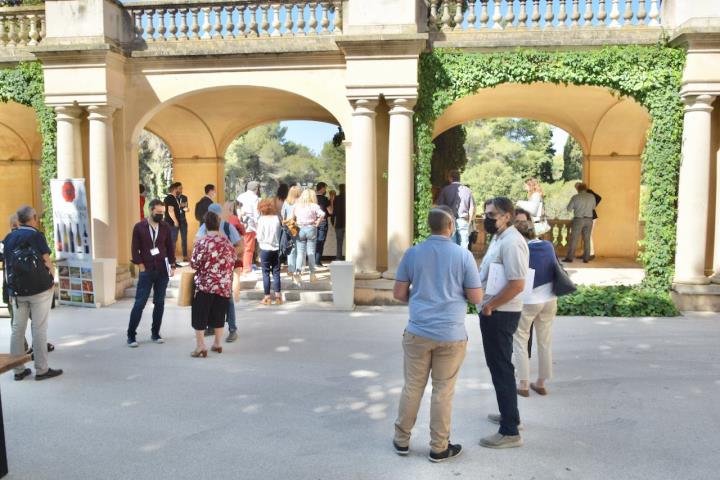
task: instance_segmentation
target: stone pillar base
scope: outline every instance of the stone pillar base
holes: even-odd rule
[[[679,277],[675,277],[673,280],[673,284],[690,285],[706,285],[711,283],[711,279],[705,276],[695,276],[691,277],[687,277],[683,278]],[[713,283],[720,283],[720,279],[717,279],[717,281],[713,281]]]
[[[382,278],[384,278],[390,280],[395,280],[396,275],[396,271],[389,271],[389,270],[382,273]]]
[[[376,271],[365,271],[363,272],[356,272],[355,274],[355,278],[359,280],[376,280],[381,278],[381,273]]]

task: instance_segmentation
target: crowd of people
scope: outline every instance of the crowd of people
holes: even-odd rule
[[[319,182],[314,189],[280,184],[275,197],[261,199],[260,182],[250,180],[245,191],[234,200],[219,205],[215,186],[210,184],[204,187],[205,195],[195,205],[194,216],[200,225],[188,258],[187,227],[188,198],[183,195],[180,181],[172,184],[165,200],[153,199],[148,204],[148,216],[144,215],[145,198],[141,198],[142,219],[134,227],[132,239],[132,263],[138,268],[138,284],[127,332],[127,346],[138,348],[137,329],[144,309],[153,291],[153,318],[150,340],[155,343],[165,342],[160,334],[167,286],[176,269],[183,266],[176,258],[177,241],[180,237],[183,258],[194,270],[192,301],[192,326],[197,332],[197,345],[191,356],[205,358],[204,337],[216,336],[211,351],[222,353],[221,339],[226,322],[229,328],[226,342],[231,343],[238,339],[234,303],[237,299],[241,280],[255,277],[254,269],[261,270],[264,295],[261,301],[263,305],[283,304],[281,273],[281,264],[287,264],[287,274],[295,286],[302,287],[303,273],[307,262],[310,283],[317,282],[316,269],[321,266],[330,221],[334,223],[337,241],[336,259],[341,259],[345,220],[345,185],[339,185],[339,193],[327,191],[327,183]]]

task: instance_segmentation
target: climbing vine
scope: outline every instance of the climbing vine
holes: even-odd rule
[[[44,89],[43,72],[40,63],[35,62],[31,63],[20,63],[16,67],[0,70],[0,102],[15,102],[33,108],[37,117],[38,130],[42,138],[42,144],[41,163],[39,171],[41,179],[41,197],[44,208],[42,213],[41,222],[49,245],[55,245],[52,240],[53,230],[51,192],[49,183],[51,179],[56,177],[57,168],[56,147],[56,133],[55,112],[44,103]]]
[[[518,50],[510,52],[474,53],[441,49],[421,55],[419,82],[419,99],[416,107],[415,126],[416,149],[415,154],[415,210],[416,242],[429,235],[425,221],[431,202],[430,172],[433,149],[432,133],[435,121],[452,103],[481,89],[494,87],[504,83],[528,84],[539,82],[607,87],[616,94],[632,98],[649,111],[651,122],[642,159],[642,178],[650,193],[642,214],[647,219],[641,259],[647,274],[641,289],[659,292],[668,292],[673,274],[677,192],[681,145],[683,110],[679,92],[685,57],[684,50],[658,45],[654,46],[615,46],[589,51],[571,51],[555,52],[532,50]]]

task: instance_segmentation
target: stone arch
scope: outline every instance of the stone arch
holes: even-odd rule
[[[514,117],[538,120],[563,128],[579,142],[585,155],[583,179],[604,197],[598,209],[599,218],[594,236],[598,256],[636,258],[638,250],[637,242],[640,237],[639,217],[641,157],[651,120],[648,111],[634,100],[602,87],[543,83],[523,84],[506,83],[493,88],[487,88],[457,100],[440,115],[434,124],[433,137],[452,127],[474,119],[496,117]]]
[[[0,190],[8,201],[0,203],[0,235],[4,236],[9,230],[7,219],[21,204],[30,204],[40,211],[41,203],[41,188],[39,170],[42,147],[42,138],[39,132],[35,111],[30,107],[14,102],[0,103]]]

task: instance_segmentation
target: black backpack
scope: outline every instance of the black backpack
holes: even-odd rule
[[[48,270],[42,258],[31,245],[27,243],[23,243],[12,251],[11,255],[6,255],[6,264],[8,285],[15,296],[29,296],[41,293],[50,289],[54,283],[53,277]]]

